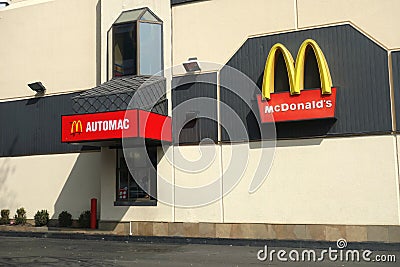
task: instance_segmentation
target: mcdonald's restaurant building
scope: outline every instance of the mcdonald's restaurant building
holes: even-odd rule
[[[64,209],[77,218],[81,212],[90,209],[90,198],[98,199],[98,228],[125,235],[298,240],[331,240],[400,242],[399,156],[400,98],[400,68],[399,1],[358,0],[316,1],[309,0],[251,1],[229,0],[14,0],[0,6],[0,208],[14,211],[20,207],[26,208],[28,218],[32,219],[37,210],[47,209],[54,220]],[[197,189],[210,184],[214,186],[203,191]]]

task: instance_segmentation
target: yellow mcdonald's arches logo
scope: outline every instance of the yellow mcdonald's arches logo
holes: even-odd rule
[[[311,39],[306,39],[301,45],[297,53],[296,62],[294,62],[292,55],[284,45],[280,43],[275,44],[270,50],[266,61],[263,78],[262,90],[262,94],[265,99],[270,99],[270,93],[274,93],[274,86],[275,64],[276,57],[278,50],[282,53],[285,63],[289,79],[290,93],[292,95],[300,94],[300,91],[304,89],[304,71],[306,52],[307,47],[311,47],[315,55],[317,61],[320,77],[322,94],[331,94],[332,81],[327,62],[323,53],[317,43]]]
[[[75,121],[72,122],[71,130],[71,134],[80,133],[82,133],[82,122],[79,120]]]

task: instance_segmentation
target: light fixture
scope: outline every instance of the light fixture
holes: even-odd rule
[[[189,58],[188,61],[184,62],[183,65],[186,71],[187,72],[191,72],[200,71],[201,69],[200,65],[197,59],[197,57],[192,57],[194,58]]]
[[[41,82],[33,82],[35,83],[31,83],[27,85],[34,91],[38,93],[44,93],[46,89]]]
[[[5,8],[6,7],[10,4],[9,1],[1,0],[3,1],[0,0],[0,8]]]
[[[186,122],[188,122],[192,120],[197,119],[200,112],[198,111],[188,111],[190,112],[186,112]]]

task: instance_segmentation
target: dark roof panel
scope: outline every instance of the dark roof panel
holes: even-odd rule
[[[137,108],[155,112],[163,115],[167,115],[168,105],[166,98],[166,78],[159,76],[153,76],[133,75],[113,79],[93,88],[83,92],[77,96],[72,98],[73,106],[73,111],[78,114],[113,111]]]

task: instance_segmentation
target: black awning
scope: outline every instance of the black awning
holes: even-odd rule
[[[127,76],[115,78],[91,89],[87,90],[72,98],[73,106],[72,105],[73,111],[77,114],[81,114],[105,112],[125,110],[129,107],[131,109],[140,109],[163,115],[168,115],[168,102],[166,98],[166,81],[165,77],[157,76],[131,75],[133,76]],[[136,92],[135,101],[130,104],[132,97]]]
[[[121,145],[121,138],[127,138],[131,140],[140,139],[148,143],[152,142],[158,144],[162,141],[171,142],[172,138],[172,132],[171,119],[168,115],[168,101],[166,98],[166,78],[159,76],[145,76],[134,75],[130,76],[118,77],[93,88],[80,93],[72,98],[72,107],[74,114],[66,114],[61,117],[62,129],[62,142],[69,143],[85,143],[96,146],[110,146]]]

